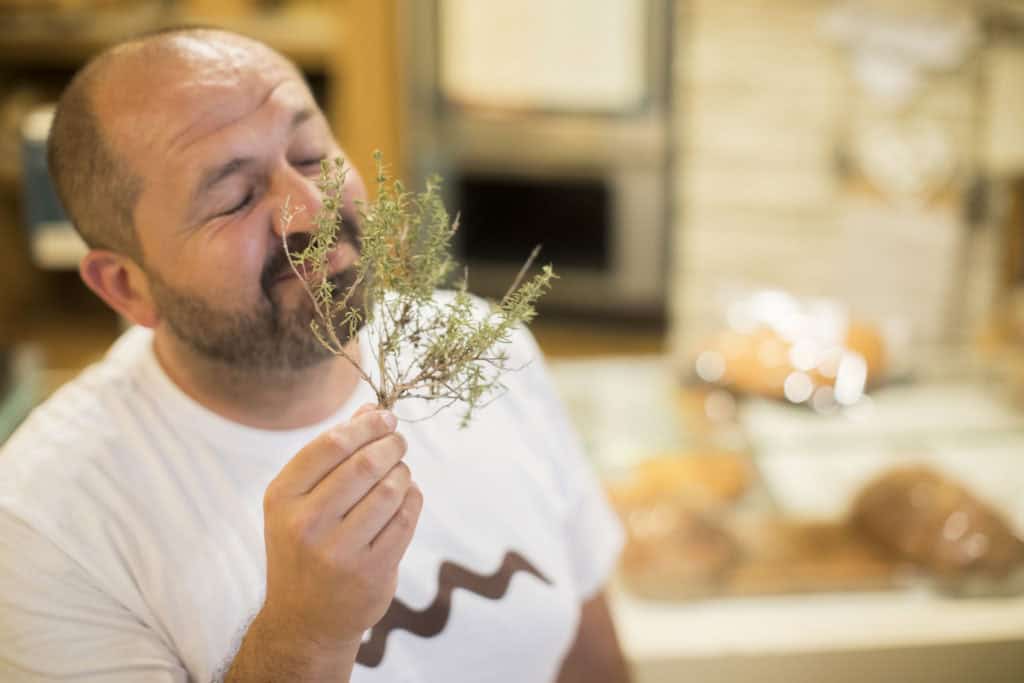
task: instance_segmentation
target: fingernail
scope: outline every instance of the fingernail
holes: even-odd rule
[[[391,411],[383,410],[379,412],[381,417],[390,430],[394,430],[397,425],[397,418]]]

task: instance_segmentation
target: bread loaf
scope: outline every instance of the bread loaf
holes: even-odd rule
[[[996,578],[1005,577],[1024,561],[1024,547],[999,512],[967,491],[964,487],[923,466],[915,466],[890,471],[866,486],[855,500],[852,510],[852,522],[866,534],[898,557],[945,578],[965,577],[978,574]]]

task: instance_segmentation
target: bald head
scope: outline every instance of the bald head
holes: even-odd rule
[[[135,206],[145,185],[136,160],[151,142],[152,130],[161,123],[152,115],[159,111],[160,91],[173,90],[181,74],[200,72],[214,78],[239,71],[255,53],[297,73],[297,67],[265,45],[242,36],[217,29],[185,28],[158,32],[116,45],[92,59],[77,73],[60,98],[48,142],[48,166],[59,197],[73,225],[90,247],[115,251],[141,261],[142,254],[134,219]]]

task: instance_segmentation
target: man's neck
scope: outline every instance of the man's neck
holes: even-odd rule
[[[347,359],[338,357],[307,369],[284,372],[246,373],[199,356],[189,350],[168,334],[157,332],[154,337],[154,351],[159,363],[172,381],[191,398],[209,410],[233,422],[260,429],[279,430],[305,427],[329,418],[351,397],[359,381],[358,372]],[[353,359],[360,359],[358,341],[354,338],[345,349]]]

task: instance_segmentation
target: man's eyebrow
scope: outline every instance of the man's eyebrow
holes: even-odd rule
[[[199,198],[209,191],[221,181],[255,162],[252,157],[241,157],[232,159],[226,163],[212,168],[206,171],[202,176],[197,186],[194,197]]]

